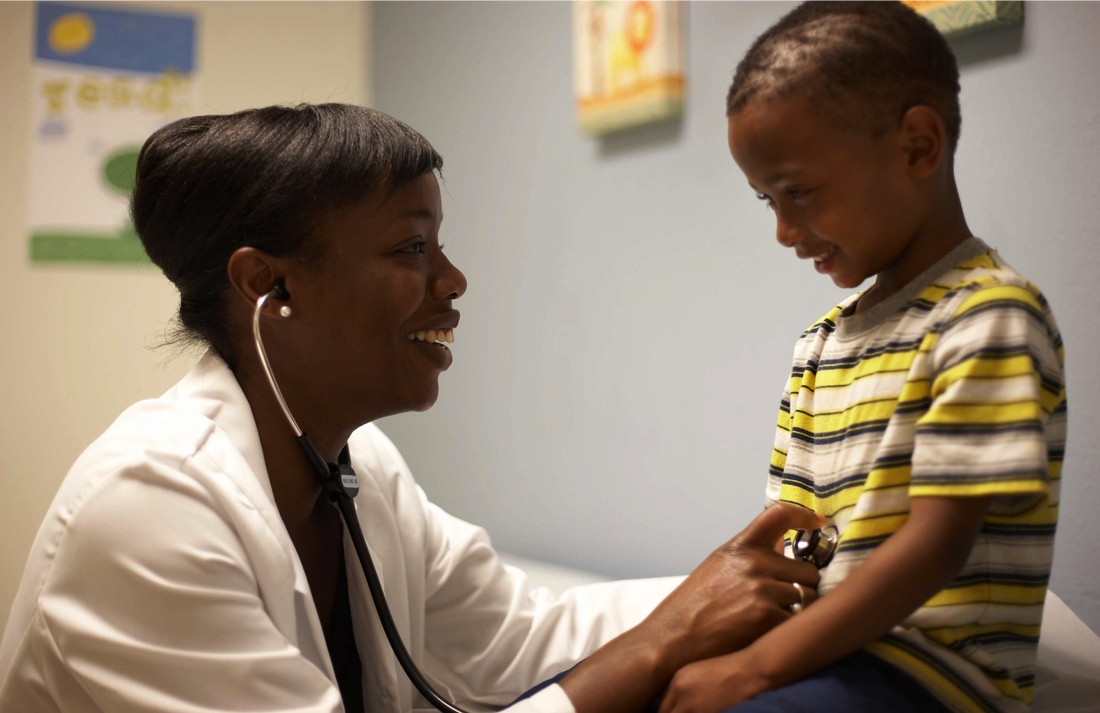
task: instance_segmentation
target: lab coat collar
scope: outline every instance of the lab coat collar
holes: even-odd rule
[[[227,436],[246,462],[271,505],[276,505],[258,432],[250,406],[235,376],[224,360],[212,352],[208,352],[179,383],[165,394],[165,398],[174,398],[184,402],[208,418]]]

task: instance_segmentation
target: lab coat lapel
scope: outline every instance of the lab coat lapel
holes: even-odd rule
[[[221,468],[247,498],[247,504],[253,508],[267,526],[270,536],[276,540],[283,555],[282,559],[271,557],[269,547],[246,541],[266,607],[278,629],[336,684],[335,674],[329,659],[323,632],[304,570],[276,506],[257,430],[250,406],[234,375],[222,359],[209,352],[165,397],[183,400],[210,419],[233,445],[220,454]],[[242,536],[261,537],[259,532],[242,532]],[[293,573],[290,577],[285,564],[292,563]]]

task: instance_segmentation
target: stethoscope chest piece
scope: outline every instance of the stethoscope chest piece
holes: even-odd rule
[[[826,565],[834,555],[839,538],[839,533],[836,527],[831,525],[817,530],[797,530],[792,546],[794,557],[810,562],[820,569]]]

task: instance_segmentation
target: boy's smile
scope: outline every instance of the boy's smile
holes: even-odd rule
[[[829,275],[838,286],[852,289],[874,274],[891,284],[909,272],[906,268],[908,249],[922,228],[926,206],[909,167],[902,132],[893,127],[877,138],[864,129],[841,129],[814,112],[807,99],[797,98],[753,102],[729,119],[729,145],[732,156],[761,200],[767,201],[777,218],[777,240],[784,246],[794,248],[797,257],[813,260],[816,271]]]

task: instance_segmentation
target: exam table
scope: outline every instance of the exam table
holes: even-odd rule
[[[1100,637],[1091,631],[1054,592],[1048,591],[1043,617],[1033,708],[1033,713],[1100,713]],[[546,587],[558,594],[571,586],[607,581],[607,578],[591,573],[502,553],[503,562],[526,572],[533,587]]]

